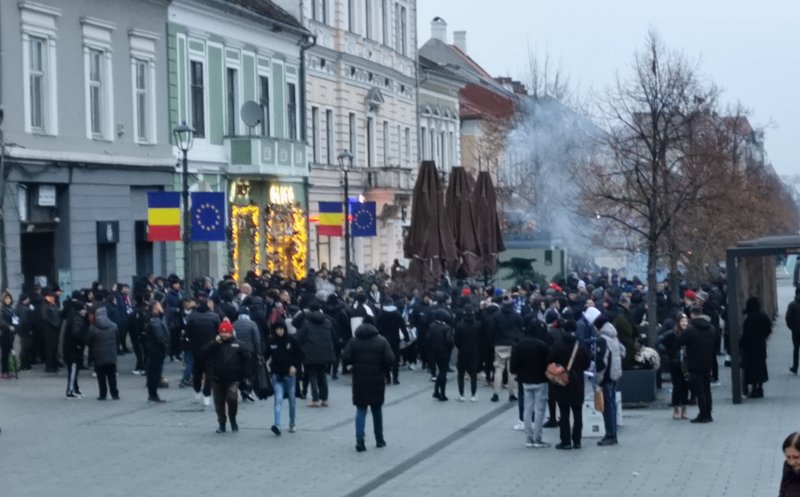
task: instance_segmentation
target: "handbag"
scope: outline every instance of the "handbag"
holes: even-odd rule
[[[259,354],[256,374],[254,380],[253,391],[259,400],[264,400],[275,394],[274,393],[274,389],[266,362],[266,360]]]
[[[594,390],[594,406],[596,411],[600,413],[604,412],[604,396],[601,388],[597,387]]]
[[[545,371],[545,375],[550,382],[556,385],[564,387],[569,384],[570,374],[579,345],[577,341],[576,341],[566,368],[556,363],[550,363]]]

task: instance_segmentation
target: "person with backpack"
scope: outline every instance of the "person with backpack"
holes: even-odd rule
[[[604,315],[599,315],[594,320],[592,324],[598,336],[595,345],[596,380],[602,391],[604,402],[603,414],[605,429],[605,437],[598,442],[599,446],[617,445],[617,419],[616,388],[617,382],[622,376],[622,358],[625,354],[625,348],[619,340],[617,331]]]
[[[449,400],[445,393],[451,353],[455,343],[453,329],[449,323],[451,316],[449,312],[444,309],[436,309],[431,312],[430,317],[431,321],[427,331],[427,347],[433,364],[437,371],[433,396],[433,398],[443,401]]]
[[[148,393],[148,402],[161,403],[165,402],[158,394],[158,387],[160,383],[163,370],[163,364],[166,357],[170,336],[168,329],[164,321],[164,311],[159,301],[154,300],[149,305],[149,322],[145,325],[144,330],[143,345],[147,359],[146,366],[146,381]]]
[[[280,320],[272,323],[272,333],[268,339],[265,349],[265,359],[269,361],[274,391],[274,420],[271,430],[276,436],[281,436],[281,421],[282,407],[284,398],[288,399],[289,407],[289,432],[293,434],[296,430],[296,396],[294,395],[296,379],[305,357],[302,347],[294,336],[288,334],[286,325],[284,321]]]

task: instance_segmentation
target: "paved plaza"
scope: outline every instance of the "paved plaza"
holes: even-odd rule
[[[275,437],[269,430],[272,420],[272,400],[242,406],[239,418],[240,433],[217,435],[213,409],[194,403],[192,391],[172,387],[163,392],[166,405],[147,404],[143,378],[131,375],[132,356],[120,358],[120,401],[96,402],[97,384],[88,372],[80,378],[85,399],[69,400],[64,397],[65,375],[46,376],[40,369],[0,384],[0,497],[233,496],[298,495],[317,496],[457,496],[461,497],[538,496],[776,496],[783,461],[780,445],[787,434],[800,428],[800,378],[789,374],[791,339],[780,315],[769,348],[770,382],[765,386],[766,398],[732,406],[729,377],[723,378],[723,387],[713,388],[715,422],[706,426],[671,420],[671,410],[662,402],[656,407],[626,411],[619,446],[602,448],[587,438],[581,451],[524,448],[524,435],[511,429],[516,417],[516,403],[489,403],[490,389],[480,386],[478,403],[457,403],[454,377],[447,387],[451,401],[443,404],[431,398],[433,387],[425,373],[402,371],[399,386],[388,387],[384,412],[387,449],[376,449],[369,434],[366,454],[355,453],[353,417],[348,377],[332,381],[331,408],[313,410],[298,402],[298,432]],[[793,290],[781,281],[781,310],[787,305]],[[179,376],[177,363],[167,364],[166,374],[174,386]],[[546,441],[556,442],[557,430],[545,430]]]

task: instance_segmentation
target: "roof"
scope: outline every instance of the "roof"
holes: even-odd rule
[[[419,55],[441,65],[458,67],[460,69],[459,74],[472,83],[478,84],[487,88],[501,95],[513,96],[513,93],[505,88],[499,83],[485,70],[470,57],[454,45],[448,44],[436,38],[432,38],[419,49]]]
[[[488,116],[501,119],[513,117],[514,111],[514,102],[512,99],[489,90],[482,86],[472,83],[465,86],[459,93],[460,113],[461,119],[476,119]]]
[[[306,31],[304,27],[296,18],[273,2],[269,0],[221,0],[224,2],[248,11],[259,16],[268,18],[299,30]]]

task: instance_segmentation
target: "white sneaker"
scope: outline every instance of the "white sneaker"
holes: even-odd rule
[[[515,425],[513,426],[513,430],[518,431],[524,431],[525,429],[525,425],[523,421],[517,421]]]
[[[202,402],[203,398],[203,396],[201,392],[196,392],[194,397],[195,401],[200,402]]]
[[[465,402],[467,400],[462,395],[458,395],[457,397],[457,401],[461,402]]]
[[[716,382],[711,382],[710,385],[712,387],[719,387],[721,386],[721,382],[719,381],[714,381]]]
[[[472,396],[470,400],[472,402],[477,402],[478,400],[477,396]]]
[[[203,398],[203,405],[207,407],[208,406],[210,406],[211,402],[211,398],[210,396],[206,396],[204,397]]]

